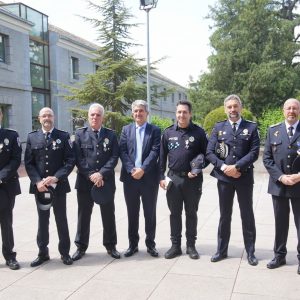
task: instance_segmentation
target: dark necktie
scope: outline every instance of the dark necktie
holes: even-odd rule
[[[94,133],[97,140],[99,136],[98,134],[100,132],[97,130],[94,131]]]
[[[293,126],[290,126],[288,129],[288,135],[290,139],[293,137]]]
[[[46,142],[48,142],[50,138],[50,132],[46,132],[45,134],[45,138]]]
[[[236,129],[237,123],[234,122],[233,125],[232,129],[235,134],[237,127]]]

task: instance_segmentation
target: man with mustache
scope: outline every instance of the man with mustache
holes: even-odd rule
[[[300,276],[300,127],[299,123],[300,107],[300,102],[296,99],[289,99],[284,102],[283,111],[285,121],[278,124],[274,125],[269,128],[265,145],[263,160],[264,164],[270,176],[269,180],[268,191],[272,196],[273,205],[275,220],[275,228],[274,257],[266,266],[270,269],[274,269],[286,264],[287,246],[286,248],[289,226],[289,214],[291,205],[294,215],[294,220],[297,232],[298,241],[297,248],[298,268],[297,272]]]
[[[260,142],[256,123],[241,118],[242,106],[240,98],[236,95],[229,95],[224,101],[224,108],[229,120],[227,120],[216,123],[212,131],[207,148],[207,159],[215,166],[211,174],[218,179],[217,183],[219,198],[220,215],[218,231],[218,240],[217,251],[211,258],[211,262],[217,262],[227,258],[231,227],[231,221],[233,202],[235,193],[237,193],[241,216],[244,241],[245,249],[247,253],[248,263],[253,266],[259,264],[254,254],[256,234],[255,222],[253,210],[253,186],[254,182],[253,171],[253,163],[258,159]]]
[[[116,248],[117,240],[114,197],[116,188],[115,183],[115,174],[114,170],[117,164],[119,155],[119,149],[117,137],[114,131],[103,126],[104,114],[104,107],[98,103],[94,103],[89,106],[88,117],[89,126],[80,128],[76,131],[75,138],[74,147],[76,155],[76,165],[78,169],[76,183],[78,207],[78,221],[75,242],[77,249],[71,258],[75,261],[81,259],[84,255],[89,245],[91,216],[93,211],[94,201],[100,205],[100,209],[103,228],[103,244],[107,251],[108,255],[115,259],[120,259],[121,255]],[[98,187],[101,194],[101,189],[106,188],[109,192],[105,195],[101,197],[92,197],[91,191]],[[100,198],[107,201],[99,201]]]
[[[75,162],[75,155],[72,148],[72,144],[68,133],[54,128],[54,114],[52,109],[45,107],[39,111],[39,120],[41,124],[41,129],[32,132],[28,134],[25,156],[25,164],[26,170],[31,181],[30,188],[30,193],[35,194],[38,214],[38,223],[37,244],[39,248],[38,257],[31,263],[31,267],[35,267],[40,265],[50,259],[48,247],[49,241],[49,227],[50,207],[42,207],[40,197],[51,198],[56,222],[59,240],[58,248],[61,255],[62,262],[67,265],[71,265],[73,262],[69,254],[70,246],[70,241],[66,210],[66,193],[70,192],[70,186],[68,180],[68,176],[74,168]]]
[[[12,223],[13,223],[13,211],[16,195],[21,193],[17,170],[20,165],[22,149],[19,140],[18,133],[14,130],[2,128],[1,123],[3,116],[2,110],[0,106],[0,219],[2,242],[2,252],[6,261],[6,265],[12,270],[16,270],[21,267],[16,259],[16,252],[13,251],[14,245],[14,239]]]

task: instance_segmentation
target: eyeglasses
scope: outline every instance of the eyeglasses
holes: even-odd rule
[[[101,114],[93,113],[91,113],[90,116],[93,117],[101,117]]]

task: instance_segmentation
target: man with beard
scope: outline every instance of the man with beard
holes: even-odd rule
[[[102,105],[95,103],[89,107],[88,116],[89,126],[81,128],[76,131],[74,147],[76,155],[76,165],[78,170],[75,188],[77,189],[78,212],[78,217],[77,232],[75,240],[77,250],[71,258],[75,261],[80,259],[84,256],[89,244],[90,230],[90,223],[94,202],[99,202],[100,206],[103,228],[103,244],[107,251],[108,255],[116,259],[120,259],[120,253],[116,250],[117,238],[115,218],[115,207],[114,203],[115,185],[115,174],[114,169],[118,162],[119,150],[116,134],[111,130],[102,126],[104,115],[104,109]],[[91,192],[97,190],[101,193],[101,188],[105,188],[109,191],[102,198],[107,201],[99,201],[99,196],[92,197]]]
[[[22,149],[19,142],[18,133],[13,130],[1,128],[1,123],[3,116],[2,111],[0,106],[0,219],[2,242],[2,252],[6,261],[6,265],[12,270],[16,270],[21,267],[16,259],[16,252],[13,251],[14,245],[14,238],[12,225],[13,221],[13,211],[16,195],[21,193],[17,170],[20,165]]]
[[[190,102],[186,101],[178,101],[176,109],[176,115],[177,123],[167,128],[164,132],[161,140],[160,157],[160,187],[167,190],[166,194],[168,206],[170,210],[170,216],[171,238],[172,246],[165,254],[165,259],[171,259],[182,254],[181,245],[182,223],[182,211],[184,206],[186,217],[186,252],[191,259],[199,259],[199,254],[195,246],[197,235],[197,214],[199,202],[202,194],[202,189],[203,175],[201,169],[197,173],[192,171],[191,162],[197,157],[202,160],[202,168],[207,165],[204,160],[204,156],[206,151],[207,141],[206,135],[203,129],[192,122],[192,106]],[[169,169],[167,178],[165,175],[167,160]]]
[[[297,248],[298,268],[297,272],[300,276],[300,126],[299,122],[300,108],[300,102],[296,99],[289,99],[284,103],[283,110],[285,121],[270,127],[268,131],[265,147],[263,159],[264,164],[270,176],[269,180],[268,191],[272,196],[273,205],[275,220],[275,228],[274,257],[266,266],[270,269],[274,269],[286,264],[287,247],[286,246],[289,228],[289,222],[290,204],[294,214],[294,220],[297,232],[298,241]]]
[[[227,120],[216,123],[212,131],[207,148],[207,159],[215,166],[211,174],[218,179],[217,188],[218,186],[220,215],[218,231],[218,240],[217,251],[211,258],[211,262],[217,262],[226,258],[227,256],[231,230],[231,220],[233,203],[235,192],[237,195],[240,209],[242,224],[244,243],[247,254],[248,263],[253,266],[257,265],[258,261],[254,254],[255,250],[256,230],[253,209],[253,186],[254,182],[253,169],[253,163],[258,159],[260,142],[256,123],[241,118],[242,106],[240,98],[236,95],[229,95],[224,101],[224,108],[229,120]]]
[[[75,162],[75,156],[72,148],[72,144],[68,133],[54,128],[54,114],[51,108],[45,107],[39,111],[39,120],[42,126],[41,129],[32,132],[28,134],[25,156],[25,164],[26,170],[31,181],[30,188],[30,193],[35,194],[38,214],[38,224],[37,243],[39,250],[38,257],[31,263],[31,267],[35,267],[40,265],[50,259],[48,250],[49,238],[49,227],[50,207],[43,207],[41,204],[41,197],[51,198],[56,222],[59,240],[58,248],[61,255],[62,262],[67,265],[74,263],[69,255],[70,245],[70,241],[66,210],[66,193],[70,192],[70,186],[68,180],[68,176],[74,168]]]

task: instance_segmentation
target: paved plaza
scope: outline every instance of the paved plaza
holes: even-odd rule
[[[21,177],[22,194],[17,197],[14,212],[14,227],[17,258],[21,265],[21,269],[17,271],[8,270],[2,257],[0,261],[0,299],[53,299],[57,300],[64,299],[173,299],[224,299],[241,300],[300,299],[300,277],[297,273],[298,262],[296,255],[297,238],[292,216],[290,222],[290,231],[288,245],[287,265],[274,270],[267,269],[266,264],[273,256],[274,222],[271,198],[267,193],[268,176],[258,161],[255,171],[254,206],[257,232],[256,255],[260,263],[255,267],[248,265],[244,249],[238,205],[236,200],[232,221],[232,230],[228,258],[218,263],[211,263],[210,258],[216,249],[216,241],[219,213],[216,180],[209,175],[210,167],[205,171],[202,197],[200,202],[199,211],[197,248],[201,256],[199,260],[191,260],[185,253],[185,238],[183,238],[183,255],[174,259],[166,260],[163,255],[170,246],[169,214],[164,191],[160,189],[157,210],[157,248],[160,253],[159,259],[147,255],[144,243],[144,224],[142,214],[140,220],[140,237],[139,252],[130,258],[113,259],[107,255],[102,243],[102,228],[99,207],[95,206],[92,218],[90,245],[85,256],[71,266],[66,266],[61,262],[57,247],[57,234],[53,214],[51,214],[50,241],[49,247],[51,260],[38,268],[30,268],[30,262],[36,257],[38,252],[35,240],[37,227],[37,213],[33,195],[28,195],[29,177]],[[118,241],[117,249],[122,253],[128,248],[127,231],[127,213],[118,171],[116,175],[117,188],[115,200]],[[76,190],[68,194],[68,218],[71,238],[73,242],[75,236],[77,219]],[[71,184],[74,188],[76,173],[72,172],[70,179]],[[77,249],[72,242],[71,255]]]

